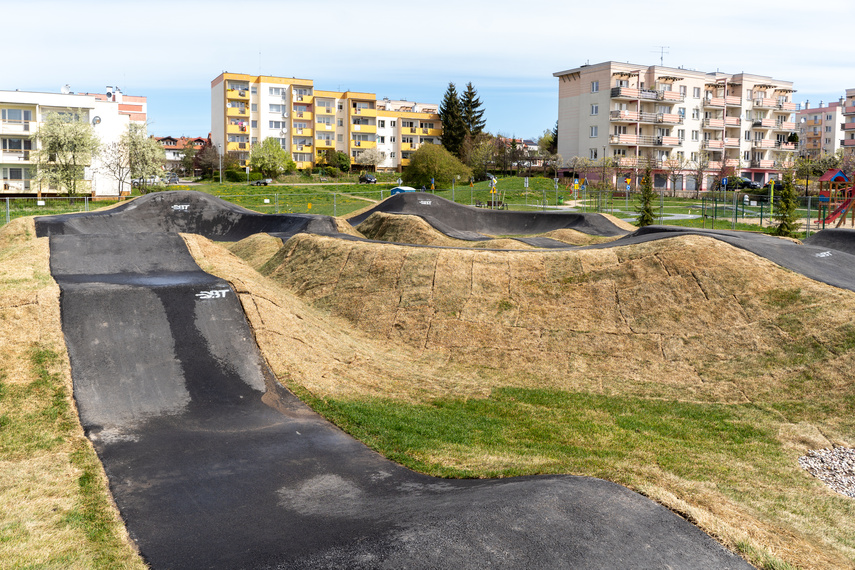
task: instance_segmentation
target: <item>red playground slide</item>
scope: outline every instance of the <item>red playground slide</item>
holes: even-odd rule
[[[843,223],[846,215],[855,200],[855,186],[852,186],[844,191],[844,199],[824,220],[822,219],[817,220],[816,224],[830,224],[842,216],[839,225]]]

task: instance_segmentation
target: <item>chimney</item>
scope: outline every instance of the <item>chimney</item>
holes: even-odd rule
[[[821,99],[819,105],[818,109],[819,108],[823,108],[824,104],[824,103]]]
[[[118,103],[122,103],[123,98],[123,94],[118,86],[116,86],[115,89],[114,96],[114,100]]]
[[[804,107],[805,110],[810,109],[810,104],[809,100],[805,100]]]

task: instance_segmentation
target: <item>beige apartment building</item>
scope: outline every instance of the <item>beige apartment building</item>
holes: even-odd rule
[[[840,143],[844,151],[847,155],[855,152],[855,88],[851,88],[846,90],[845,98],[842,100],[843,104],[842,109],[843,122],[841,125],[842,136]]]
[[[830,103],[826,105],[821,100],[818,107],[812,107],[809,101],[805,102],[803,108],[797,112],[796,121],[799,137],[799,155],[814,158],[818,158],[824,155],[833,155],[842,147],[845,98],[841,98],[840,101]]]
[[[376,167],[381,170],[399,170],[409,163],[409,155],[422,144],[439,144],[441,135],[441,127],[436,105],[378,99],[374,93],[328,91],[316,89],[312,79],[303,79],[223,73],[211,82],[211,137],[213,145],[223,153],[234,153],[243,167],[248,164],[251,145],[272,137],[278,140],[283,149],[289,152],[300,170],[323,164],[327,150],[346,152],[354,164],[367,149],[378,149],[383,159]]]
[[[609,61],[553,73],[559,81],[558,153],[567,161],[577,156],[600,162],[605,157],[613,158],[619,167],[615,177],[630,176],[634,181],[646,160],[654,169],[656,186],[687,190],[706,189],[711,178],[729,166],[737,173],[761,183],[778,177],[781,168],[792,162],[796,146],[788,140],[796,128],[793,83],[757,75],[698,71],[660,66],[647,66]],[[705,166],[706,177],[699,182],[694,175],[699,163]],[[676,166],[679,170],[674,184],[670,171]]]

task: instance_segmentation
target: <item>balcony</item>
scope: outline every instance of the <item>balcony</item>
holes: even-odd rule
[[[250,92],[247,90],[227,89],[226,93],[226,97],[228,100],[232,100],[249,101],[250,97]]]
[[[31,150],[4,150],[0,152],[0,163],[6,164],[9,163],[30,163],[30,158]]]
[[[724,128],[724,123],[725,123],[724,119],[716,118],[705,118],[703,124],[705,128],[719,129]]]
[[[753,106],[756,108],[767,108],[771,109],[778,108],[778,100],[771,98],[758,98],[753,100]]]
[[[726,137],[724,140],[724,146],[730,148],[738,148],[740,145],[740,139],[736,137]]]
[[[706,171],[717,171],[721,170],[722,166],[722,161],[709,161],[707,167]],[[723,162],[725,167],[739,167],[740,163],[739,159],[727,159]]]
[[[0,123],[0,134],[29,134],[32,121],[4,121]]]
[[[622,145],[637,146],[642,136],[633,134],[618,134],[614,135],[609,135],[609,144],[616,145]],[[649,138],[655,138],[654,136]]]
[[[711,139],[707,139],[703,141],[702,147],[705,149],[716,150],[722,150],[724,147],[724,141],[722,140]]]
[[[767,118],[762,119],[756,119],[752,121],[752,128],[757,128],[770,129],[775,127],[776,123],[775,119]]]
[[[703,107],[725,108],[725,97],[706,97],[703,101]]]
[[[665,146],[674,147],[682,145],[682,140],[677,137],[673,136],[660,136],[655,138],[659,139],[653,144],[656,146]]]
[[[403,159],[403,157],[400,161],[401,166],[408,166],[410,163],[410,159]]]
[[[309,104],[313,102],[313,95],[305,95],[293,94],[293,102],[298,103],[302,103]]]
[[[778,121],[775,126],[775,130],[786,131],[790,132],[795,130],[796,126],[795,122],[787,121]]]
[[[850,147],[855,147],[855,139],[845,139],[841,141],[841,146]]]
[[[663,91],[640,89],[625,87],[616,87],[611,89],[610,94],[611,98],[635,100],[669,101],[670,102],[683,102],[685,97],[678,92],[672,91]]]
[[[377,130],[376,125],[354,124],[351,126],[351,130],[357,132],[372,134],[376,134]]]
[[[3,179],[0,183],[2,183],[2,192],[14,193],[22,193],[31,191],[31,179]]]
[[[228,142],[227,145],[226,151],[230,152],[237,151],[245,151],[250,149],[250,143],[242,142]]]
[[[795,111],[796,109],[796,103],[792,102],[787,102],[786,101],[778,103],[778,107],[780,110],[787,111]]]
[[[314,115],[311,111],[297,111],[295,110],[293,114],[293,119],[312,120]]]
[[[753,148],[775,148],[777,141],[770,139],[754,139],[752,143]]]
[[[842,112],[843,115],[855,115],[855,106],[849,106],[844,108]]]
[[[775,161],[766,159],[754,159],[750,161],[750,168],[757,168],[770,169],[775,168]]]
[[[725,99],[725,104],[728,106],[734,106],[738,107],[742,105],[742,101],[740,96],[726,96]]]
[[[351,107],[351,116],[370,117],[377,117],[377,110],[372,108],[355,108]]]
[[[792,151],[796,150],[796,146],[795,143],[782,141],[776,141],[776,149]]]
[[[316,131],[330,131],[334,130],[334,129],[333,125],[325,123],[318,122],[315,127]]]
[[[249,114],[247,108],[232,107],[228,107],[226,111],[226,117],[241,117],[246,118]]]
[[[316,140],[316,147],[319,148],[333,148],[334,146],[334,141],[331,139],[320,139]]]
[[[226,130],[226,134],[239,134],[248,132],[248,127],[245,125],[236,125],[228,124]]]
[[[441,136],[441,129],[435,128],[420,128],[420,134],[423,136]]]
[[[822,126],[822,121],[819,119],[807,119],[809,120],[805,120],[802,124],[805,126]]]
[[[319,115],[332,115],[336,112],[335,111],[333,107],[318,106],[315,106],[315,113]]]
[[[631,122],[629,123],[639,122],[640,118],[640,113],[635,111],[621,110],[614,110],[616,111],[611,111],[609,117],[610,121],[617,122]]]
[[[377,144],[376,141],[367,141],[351,140],[350,146],[353,148],[358,148],[362,149],[371,148],[376,148]]]
[[[725,126],[730,127],[737,127],[741,126],[741,118],[739,117],[738,117],[729,116],[725,117]]]
[[[841,125],[841,129],[844,130],[851,130],[855,129],[855,122],[851,122],[847,123],[842,123]]]

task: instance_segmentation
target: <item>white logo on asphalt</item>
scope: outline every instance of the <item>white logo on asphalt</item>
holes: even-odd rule
[[[172,207],[173,211],[185,211],[189,209],[189,205],[173,205]]]
[[[419,203],[423,205],[431,205],[432,201],[430,200],[419,200]]]
[[[224,298],[229,290],[214,290],[210,291],[203,291],[194,295],[202,300],[220,298]]]
[[[824,251],[826,252],[823,252],[815,254],[815,257],[830,257],[832,256],[832,252],[828,251]]]

